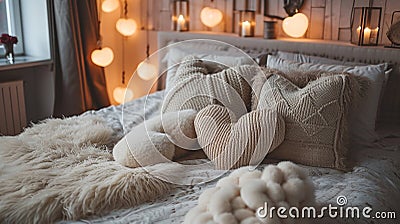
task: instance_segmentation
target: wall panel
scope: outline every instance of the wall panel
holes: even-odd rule
[[[287,16],[283,8],[283,0],[212,0],[190,0],[191,11],[191,30],[205,30],[219,32],[235,32],[236,23],[234,19],[235,10],[252,9],[257,10],[256,21],[257,19],[256,35],[262,35],[263,31],[264,9],[269,14],[283,17]],[[353,6],[368,6],[369,0],[332,0],[304,0],[303,8],[300,11],[307,15],[310,20],[310,25],[306,35],[307,38],[331,40],[335,40],[350,41],[350,25],[351,11]],[[392,12],[396,10],[400,10],[400,0],[374,0],[372,5],[383,8],[381,26],[382,30],[380,40],[380,44],[388,44],[389,42],[385,34],[390,23]],[[224,21],[216,27],[212,28],[208,28],[203,25],[200,20],[200,10],[206,6],[213,6],[221,10],[224,14]],[[152,1],[162,2],[156,11],[160,19],[154,18],[159,22],[153,22],[159,30],[170,30],[169,20],[171,7],[167,6],[174,0],[149,0]],[[285,36],[281,30],[278,30],[279,36],[283,37]],[[153,4],[156,9],[157,4]]]

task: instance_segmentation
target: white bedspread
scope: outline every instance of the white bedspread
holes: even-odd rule
[[[357,206],[361,209],[367,205],[373,208],[372,216],[377,211],[393,211],[397,212],[396,216],[400,216],[400,145],[396,145],[369,149],[361,149],[353,150],[354,169],[346,173],[330,169],[323,168],[307,167],[315,185],[317,202],[321,206],[330,204],[337,206],[336,200],[338,196],[346,196],[348,206]],[[196,205],[199,195],[206,189],[215,185],[216,180],[208,183],[194,186],[178,186],[170,195],[166,195],[159,200],[126,210],[115,211],[102,217],[95,217],[90,220],[82,220],[75,223],[178,223],[182,222],[185,214]],[[115,131],[115,141],[119,140],[124,134],[123,130],[128,131],[134,126],[146,119],[154,116],[159,113],[164,94],[162,91],[151,95],[147,98],[143,98],[128,103],[124,106],[115,106],[96,111],[91,111],[81,115],[94,114],[106,118],[110,125]],[[371,220],[364,220],[338,219],[331,223],[371,223]],[[219,175],[220,171],[209,170],[206,175]],[[385,223],[396,223],[396,220],[381,220]],[[326,224],[330,219],[319,220]],[[197,171],[204,173],[204,169]]]

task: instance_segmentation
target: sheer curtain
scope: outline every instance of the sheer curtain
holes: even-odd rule
[[[90,58],[91,51],[97,47],[97,39],[99,31],[98,24],[98,17],[96,0],[54,0],[53,4],[54,14],[55,39],[56,83],[56,96],[54,112],[54,117],[67,116],[79,114],[87,110],[99,108],[110,105],[106,87],[104,69],[93,64]]]

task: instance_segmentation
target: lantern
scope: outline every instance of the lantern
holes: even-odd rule
[[[247,10],[242,10],[240,11],[239,12],[239,36],[246,37],[252,37],[254,36],[255,28],[255,11]]]
[[[189,31],[189,0],[174,0],[173,5],[173,13],[172,17],[173,29],[175,31]]]
[[[359,45],[378,45],[378,40],[380,33],[380,29],[381,29],[380,25],[382,8],[380,7],[353,7],[353,18],[351,22],[351,43]]]

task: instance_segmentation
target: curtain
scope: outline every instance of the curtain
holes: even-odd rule
[[[110,105],[106,87],[104,69],[93,64],[90,57],[91,52],[97,48],[97,39],[99,35],[98,17],[96,0],[53,0],[55,39],[55,59],[56,83],[55,88],[56,92],[54,114],[55,117],[76,115],[91,109],[98,109]]]

